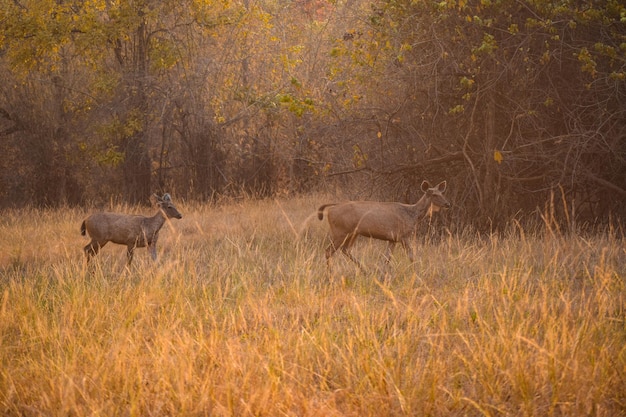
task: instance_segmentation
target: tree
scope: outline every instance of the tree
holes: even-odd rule
[[[353,28],[334,51],[339,60],[337,67],[352,72],[342,80],[343,96],[360,103],[353,110],[377,122],[378,135],[369,133],[370,141],[360,143],[359,150],[369,169],[385,182],[416,171],[428,174],[430,167],[460,185],[456,200],[472,219],[480,219],[487,225],[506,220],[521,210],[528,213],[545,202],[551,193],[562,191],[566,200],[576,205],[576,212],[591,219],[603,211],[623,212],[622,202],[626,186],[624,172],[624,90],[625,84],[624,7],[617,2],[606,2],[599,7],[570,2],[462,1],[449,0],[437,3],[388,0],[373,3],[367,24]],[[416,150],[413,158],[407,150]]]
[[[0,146],[5,157],[0,164],[0,193],[15,202],[44,204],[77,203],[115,198],[142,203],[155,188],[202,200],[224,193],[244,193],[262,196],[313,189],[328,183],[341,184],[352,199],[371,197],[415,202],[421,180],[449,180],[451,197],[459,218],[488,228],[530,214],[558,194],[563,202],[563,219],[590,220],[613,213],[623,216],[626,185],[625,97],[626,9],[616,0],[598,3],[497,0],[447,0],[432,2],[405,0],[293,1],[261,0],[107,1],[0,0],[0,70],[6,82],[0,85]]]
[[[0,47],[3,52],[1,69],[4,81],[1,87],[0,111],[7,127],[2,131],[2,145],[4,153],[12,156],[6,163],[8,172],[21,172],[4,186],[5,193],[14,202],[31,201],[41,205],[53,205],[66,202],[75,203],[82,201],[77,185],[79,176],[76,169],[80,164],[78,155],[80,151],[70,136],[73,129],[82,123],[81,111],[91,98],[80,91],[79,84],[84,81],[82,70],[91,64],[85,60],[74,66],[78,54],[71,44],[72,37],[79,31],[73,23],[72,19],[79,7],[75,4],[46,1],[22,3],[4,1],[0,13],[1,30]]]

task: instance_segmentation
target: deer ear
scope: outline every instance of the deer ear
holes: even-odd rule
[[[424,180],[421,185],[421,189],[423,192],[427,192],[430,187],[431,189],[431,187],[428,181]]]
[[[447,184],[445,180],[441,182],[435,187],[442,193],[446,190],[447,186]]]
[[[162,200],[165,201],[170,201],[171,203],[171,197],[169,193],[165,193],[163,196]]]

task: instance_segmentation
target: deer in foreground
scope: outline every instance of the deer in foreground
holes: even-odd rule
[[[135,248],[146,246],[153,260],[157,259],[156,247],[159,231],[167,219],[171,218],[182,219],[181,215],[172,202],[170,195],[166,193],[162,198],[154,193],[153,197],[158,207],[157,213],[151,217],[136,215],[102,212],[92,214],[81,223],[81,233],[84,237],[87,232],[92,240],[83,248],[88,260],[97,254],[104,245],[110,242],[127,246],[128,265],[131,264]]]
[[[443,208],[449,208],[450,204],[443,194],[446,189],[446,180],[433,187],[426,180],[421,183],[421,190],[425,193],[417,203],[411,205],[393,202],[351,201],[342,203],[326,204],[319,207],[318,212],[318,220],[323,220],[324,212],[327,208],[327,217],[330,228],[331,243],[326,250],[327,263],[330,268],[330,258],[338,249],[361,269],[365,270],[361,264],[350,254],[350,249],[358,236],[363,236],[381,240],[388,241],[385,265],[389,262],[391,255],[396,243],[400,242],[407,252],[411,262],[414,262],[414,254],[409,242],[415,235],[419,221]]]

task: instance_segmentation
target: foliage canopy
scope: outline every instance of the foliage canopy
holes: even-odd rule
[[[107,1],[2,0],[0,15],[0,71],[5,82],[0,88],[0,145],[6,158],[0,163],[0,194],[11,204],[78,204],[115,198],[130,202],[146,201],[152,191],[167,189],[184,198],[203,200],[223,194],[249,193],[266,196],[341,186],[348,197],[415,201],[420,181],[447,179],[461,219],[490,226],[535,211],[557,193],[580,221],[595,221],[613,214],[623,218],[626,193],[626,9],[622,2],[453,0],[434,2],[407,0],[336,1],[306,0],[283,2],[264,0]]]

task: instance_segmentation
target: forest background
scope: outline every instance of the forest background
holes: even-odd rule
[[[0,207],[90,205],[147,203],[152,192],[170,192],[178,200],[212,201],[223,196],[275,197],[323,190],[345,198],[417,201],[421,180],[447,180],[456,221],[484,228],[546,212],[546,203],[567,225],[603,223],[626,218],[626,10],[621,1],[458,0],[0,0]]]

